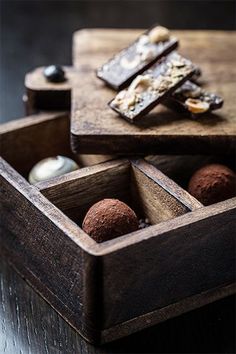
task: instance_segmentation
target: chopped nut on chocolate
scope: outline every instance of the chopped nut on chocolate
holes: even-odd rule
[[[208,103],[198,99],[188,98],[185,102],[185,104],[187,108],[190,112],[195,113],[193,114],[203,113],[209,110],[210,107]]]
[[[194,74],[195,66],[188,60],[182,57],[176,52],[170,54],[155,64],[143,74],[136,77],[130,85],[127,92],[136,94],[135,98],[132,98],[132,104],[128,105],[124,103],[117,105],[117,97],[109,103],[109,106],[123,117],[132,122],[149,112],[152,108],[163,100],[174,91],[175,87],[178,87],[192,75]],[[171,62],[178,62],[178,66],[174,66]],[[132,106],[132,110],[128,108]],[[122,100],[125,101],[126,97]]]
[[[144,46],[140,52],[140,57],[141,61],[149,61],[155,58],[156,54],[156,50],[154,48],[150,47],[149,48]]]
[[[121,60],[120,64],[123,68],[128,69],[133,69],[139,65],[141,60],[141,57],[138,55],[137,55],[131,60],[130,61],[127,57],[123,57]]]
[[[109,60],[97,70],[97,77],[102,80],[111,87],[118,91],[127,87],[137,75],[142,73],[150,67],[154,62],[168,54],[178,46],[178,41],[175,37],[171,36],[166,28],[158,26],[145,32],[126,48],[122,50]]]
[[[170,38],[170,33],[168,29],[164,27],[160,26],[156,26],[149,32],[148,36],[151,43],[156,43],[166,41]]]
[[[139,93],[145,91],[150,86],[151,82],[151,77],[148,75],[138,75],[133,81],[129,87],[128,91],[131,92],[135,91],[133,92]]]
[[[167,77],[160,75],[160,76],[156,78],[153,80],[153,84],[152,86],[154,90],[158,90],[160,92],[164,91],[173,83],[173,79],[167,76]]]
[[[126,90],[121,90],[116,97],[113,102],[114,105],[121,108],[122,109],[126,110],[133,106],[135,104],[136,100],[136,95],[134,91],[133,92]]]
[[[137,50],[138,52],[138,47],[141,46],[145,45],[149,43],[149,38],[148,36],[144,34],[145,35],[141,35],[138,41],[137,46]]]
[[[195,83],[191,81],[186,81],[183,85],[176,90],[168,99],[163,102],[166,106],[176,111],[176,110],[189,116],[194,119],[199,117],[206,112],[213,111],[221,108],[224,102],[222,97],[219,96],[214,93],[207,92]]]
[[[178,60],[172,60],[172,62],[171,62],[174,67],[179,67],[177,68],[182,67],[186,65],[182,62],[183,61]]]

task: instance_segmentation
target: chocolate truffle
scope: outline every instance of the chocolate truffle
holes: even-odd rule
[[[29,174],[28,179],[31,184],[35,184],[35,183],[47,180],[54,177],[60,176],[73,171],[79,168],[79,167],[76,162],[69,158],[64,156],[58,155],[59,156],[51,157],[47,158],[40,161],[32,168]]]
[[[138,230],[139,226],[138,218],[133,210],[129,206],[122,202],[116,199],[103,199],[92,206],[88,211],[84,219],[82,226],[83,230],[93,238],[97,242],[101,242],[106,241],[119,236]]]
[[[219,164],[210,164],[201,168],[194,173],[189,182],[188,189],[189,193],[197,199],[203,204],[208,205],[222,201],[232,197],[236,195],[236,176],[234,172],[226,166]]]

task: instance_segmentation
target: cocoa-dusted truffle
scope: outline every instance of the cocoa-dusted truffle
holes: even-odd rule
[[[203,204],[208,205],[222,201],[232,197],[236,195],[236,176],[234,172],[226,166],[219,164],[210,164],[201,168],[194,173],[189,182],[188,189],[189,193],[197,199]]]
[[[84,219],[82,226],[83,230],[93,238],[97,242],[101,242],[106,241],[111,239],[134,231],[139,228],[139,224],[138,219],[135,213],[129,206],[122,202],[116,199],[103,199],[92,206],[88,211]]]

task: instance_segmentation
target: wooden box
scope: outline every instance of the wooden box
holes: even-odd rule
[[[202,163],[201,157],[158,157],[150,157],[145,160],[114,160],[83,168],[63,176],[32,186],[25,179],[33,165],[39,160],[47,156],[58,154],[71,155],[69,143],[69,116],[65,113],[37,115],[2,125],[1,130],[1,247],[17,270],[84,338],[93,343],[104,343],[129,334],[188,311],[235,292],[235,228],[236,198],[210,206],[204,207],[172,179],[185,184],[188,173],[196,162]],[[133,207],[140,217],[148,217],[152,225],[145,229],[99,244],[82,231],[81,222],[88,208],[95,202],[106,197],[116,197],[126,202]],[[84,165],[92,163],[85,158]],[[74,155],[73,158],[82,158]]]

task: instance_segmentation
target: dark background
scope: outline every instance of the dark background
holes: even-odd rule
[[[172,29],[209,29],[236,30],[236,1],[158,1],[52,1],[0,1],[0,122],[24,116],[24,109],[21,98],[24,91],[24,76],[26,72],[37,66],[48,65],[52,63],[71,64],[71,51],[72,33],[79,28],[88,27],[141,27],[146,28],[157,22]],[[6,353],[29,353],[29,348],[33,354],[41,353],[118,353],[131,352],[147,353],[152,352],[235,353],[235,296],[229,297],[121,340],[99,349],[94,348],[81,339],[46,302],[41,299],[6,263],[5,259],[0,259],[0,299],[0,313],[3,314],[1,321],[0,345]]]
[[[22,95],[24,91],[23,81],[25,73],[35,67],[52,63],[71,64],[71,47],[72,33],[79,28],[88,27],[148,27],[157,22],[172,29],[215,29],[232,30],[236,28],[236,2],[231,0],[217,1],[188,1],[167,0],[119,1],[52,1],[6,1],[0,0],[0,93],[0,122],[24,116],[24,108],[22,102]]]

